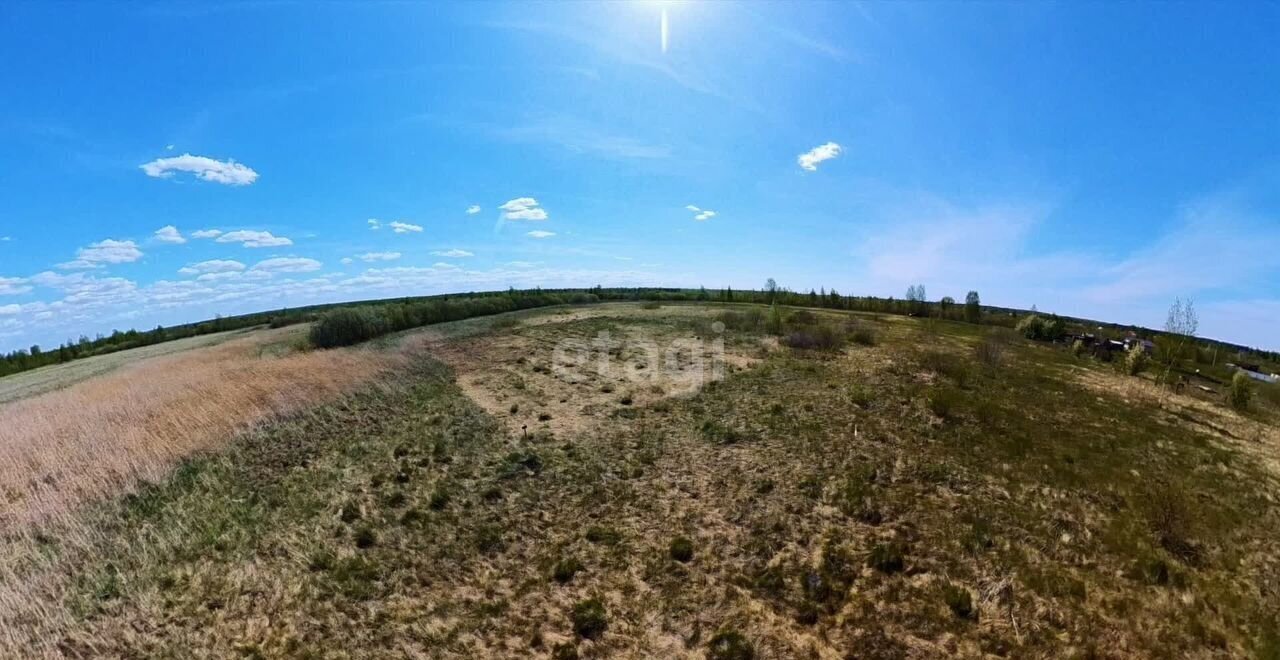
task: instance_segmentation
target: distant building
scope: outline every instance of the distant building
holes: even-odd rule
[[[1230,363],[1226,363],[1227,370],[1235,371],[1239,371],[1251,378],[1263,382],[1273,384],[1280,383],[1280,375],[1274,374],[1265,374],[1258,371],[1259,367],[1256,365],[1237,365]]]

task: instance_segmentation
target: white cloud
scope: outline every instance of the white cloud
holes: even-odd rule
[[[694,216],[694,220],[699,221],[705,221],[710,219],[716,216],[718,214],[714,211],[710,210],[706,210]]]
[[[366,262],[385,261],[390,261],[399,259],[402,256],[400,252],[371,252],[359,255],[357,257]]]
[[[423,226],[412,224],[400,221],[392,221],[389,225],[396,234],[412,233],[419,233],[423,231]]]
[[[16,295],[29,292],[32,288],[27,285],[27,280],[20,278],[12,278],[0,277],[0,295]]]
[[[431,251],[431,255],[452,258],[458,258],[473,257],[474,254],[465,250],[454,248],[455,249]]]
[[[263,260],[253,266],[253,270],[263,272],[298,273],[318,271],[322,266],[322,262],[314,259],[291,257],[280,257]]]
[[[212,273],[239,272],[245,270],[246,266],[241,262],[233,260],[210,260],[201,262],[190,264],[178,270],[179,274],[190,275],[198,275]]]
[[[258,174],[252,169],[233,160],[221,161],[206,157],[192,155],[188,153],[180,156],[157,159],[139,166],[148,176],[160,178],[171,178],[175,172],[188,172],[200,179],[221,184],[241,186],[252,184],[258,178]]]
[[[454,269],[458,269],[459,267],[453,264],[448,263],[444,262],[437,262],[431,266],[433,267],[431,268],[447,270]]]
[[[289,238],[274,236],[271,232],[265,231],[240,230],[224,233],[217,237],[217,243],[240,243],[245,247],[254,248],[288,246],[294,244]]]
[[[375,218],[371,218],[367,220],[370,230],[377,230],[381,228],[381,221]]]
[[[77,259],[58,265],[64,269],[85,269],[101,267],[106,264],[134,263],[144,255],[132,240],[120,241],[108,239],[77,250]]]
[[[809,151],[798,156],[797,161],[801,168],[808,171],[816,171],[819,163],[835,158],[842,153],[842,147],[838,144],[834,142],[828,142],[814,148]]]
[[[527,233],[527,235],[533,238],[538,239],[542,239],[552,237],[556,235],[554,232],[539,230],[535,230]]]
[[[174,244],[182,244],[187,242],[187,239],[182,236],[175,226],[169,225],[155,231],[153,235],[156,241],[163,243]]]
[[[466,210],[466,215],[475,215],[481,211],[481,207],[478,205],[470,205]]]
[[[690,204],[691,205],[686,205],[685,208],[690,211],[696,213],[701,211],[701,210],[698,206]]]
[[[522,197],[507,201],[498,208],[504,211],[502,218],[506,220],[522,220],[541,221],[548,219],[548,214],[545,209],[541,207],[536,199],[529,197]]]
[[[350,257],[345,257],[341,259],[340,258],[340,263],[344,265],[349,265],[353,263],[354,261],[355,260]]]
[[[22,310],[22,306],[15,304],[10,304],[6,305],[0,305],[0,316],[13,315],[19,314]]]
[[[203,230],[198,230],[191,233],[191,237],[199,239],[207,239],[216,238],[223,234],[222,230],[214,229],[207,229]]]

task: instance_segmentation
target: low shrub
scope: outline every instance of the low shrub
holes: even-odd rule
[[[938,350],[927,350],[921,356],[921,365],[926,369],[934,373],[951,378],[959,387],[964,387],[967,382],[969,374],[969,366],[958,356]]]
[[[1250,401],[1252,397],[1252,385],[1251,378],[1242,372],[1237,372],[1233,375],[1228,392],[1228,400],[1231,406],[1237,410],[1243,411],[1248,409]]]
[[[607,629],[607,615],[603,604],[596,598],[581,601],[574,605],[571,616],[573,628],[576,634],[583,638],[595,640]]]
[[[827,324],[822,324],[806,328],[791,331],[780,341],[785,345],[794,349],[807,350],[835,350],[841,348],[844,344],[846,339],[843,333],[831,325]]]
[[[1006,347],[1002,337],[995,333],[989,333],[983,337],[974,350],[975,357],[979,363],[990,369],[995,369],[1000,367],[1003,361]]]
[[[883,573],[890,574],[901,572],[905,566],[903,546],[895,542],[877,544],[869,554],[867,561],[868,566]]]
[[[851,327],[848,333],[852,341],[857,344],[864,346],[875,346],[877,342],[876,332],[869,326],[861,323],[851,323]]]
[[[604,545],[617,545],[621,540],[621,534],[612,528],[593,526],[586,531],[585,536],[586,540],[592,543]]]
[[[931,412],[942,419],[947,419],[953,416],[958,408],[959,398],[958,394],[953,390],[949,388],[939,388],[931,391],[927,397],[927,403]]]
[[[750,332],[759,332],[764,320],[764,313],[760,310],[755,308],[742,311],[731,310],[720,313],[716,319],[724,325],[726,330],[734,330]]]
[[[669,549],[669,553],[672,559],[682,563],[688,563],[693,557],[693,545],[690,539],[683,537],[679,537],[671,541]]]
[[[753,660],[755,653],[753,646],[742,634],[731,630],[726,630],[718,633],[709,641],[707,655],[712,660]]]
[[[953,584],[947,584],[943,586],[943,595],[944,601],[955,616],[962,619],[971,619],[976,618],[976,611],[973,607],[971,594],[968,590]]]
[[[552,571],[552,578],[558,583],[565,584],[571,581],[583,568],[582,563],[574,558],[565,558],[556,563]]]
[[[1126,374],[1132,376],[1137,376],[1147,369],[1149,362],[1149,358],[1145,351],[1139,346],[1135,346],[1134,348],[1128,351],[1122,363]]]

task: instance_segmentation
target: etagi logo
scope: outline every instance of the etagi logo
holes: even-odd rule
[[[678,338],[664,343],[641,333],[629,333],[626,337],[616,338],[608,331],[600,331],[594,339],[566,338],[558,341],[553,349],[552,370],[559,377],[568,382],[576,383],[595,378],[606,382],[624,380],[639,385],[661,385],[668,394],[676,394],[695,391],[711,381],[722,379],[725,373],[724,324],[718,321],[710,325],[714,338],[708,339],[694,337]]]

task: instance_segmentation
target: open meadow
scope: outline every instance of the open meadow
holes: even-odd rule
[[[644,303],[557,307],[433,325],[353,347],[321,351],[300,346],[306,326],[254,331],[144,358],[121,352],[115,368],[0,404],[0,484],[5,490],[0,579],[0,655],[18,657],[687,657],[691,658],[1278,657],[1280,644],[1280,410],[1270,389],[1242,413],[1215,398],[1168,392],[1063,346],[1029,341],[1004,329],[911,317],[742,305]]]

